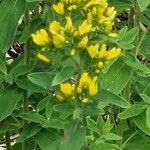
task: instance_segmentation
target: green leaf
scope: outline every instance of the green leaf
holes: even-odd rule
[[[2,120],[9,116],[15,108],[19,100],[21,99],[22,95],[22,91],[18,90],[19,89],[13,86],[12,86],[8,88],[3,91],[0,95],[0,120]]]
[[[74,73],[75,69],[72,67],[66,67],[62,69],[61,72],[57,74],[54,78],[52,82],[52,86],[54,86],[59,84],[67,80],[71,77],[72,77],[72,76]]]
[[[28,2],[38,2],[42,0],[40,0],[25,0]]]
[[[73,113],[74,110],[73,107],[68,104],[64,104],[66,103],[62,104],[58,104],[53,106],[53,110],[57,112],[64,113],[68,113],[69,114]]]
[[[99,130],[96,124],[98,124],[92,119],[88,116],[87,118],[86,116],[86,120],[88,129],[92,130],[91,131],[96,133],[100,135],[101,134],[100,129]]]
[[[109,134],[103,136],[104,139],[107,140],[111,140],[109,141],[114,140],[121,140],[123,138],[113,133],[109,133]]]
[[[5,0],[0,3],[0,29],[4,32],[1,32],[0,37],[0,49],[2,52],[6,52],[9,48],[13,41],[17,30],[18,24],[19,26],[18,22],[21,18],[22,14],[23,15],[25,8],[26,5],[24,4],[26,3],[25,0],[13,0],[10,2],[9,2],[6,0]]]
[[[135,46],[132,44],[128,42],[117,42],[117,46],[121,48],[121,49],[128,50],[133,49]]]
[[[137,116],[143,112],[146,108],[146,106],[141,104],[132,104],[134,105],[130,105],[130,107],[125,109],[124,111],[118,114],[118,117],[121,119],[125,119],[135,116]]]
[[[47,100],[46,109],[46,115],[48,121],[51,117],[52,113],[52,107],[53,109],[50,99],[48,102]]]
[[[150,127],[149,129],[146,123],[146,117],[145,113],[142,113],[142,114],[133,118],[134,123],[136,124],[138,128],[142,130],[142,131],[150,136]]]
[[[150,127],[150,107],[148,107],[146,111],[146,123],[149,129]]]
[[[65,139],[61,142],[60,149],[61,150],[80,150],[82,146],[85,141],[86,137],[86,131],[84,127],[77,127],[77,128],[73,125],[71,125],[67,127],[65,131],[65,135],[66,135]]]
[[[139,52],[147,56],[150,56],[150,50],[149,52],[150,46],[150,42],[149,41],[150,37],[150,33],[148,32],[145,36],[144,40],[143,38],[143,42],[142,42],[139,50],[141,51]]]
[[[131,78],[132,74],[132,72],[133,72],[131,67],[127,66],[122,59],[122,57],[121,57],[115,61],[110,67],[106,73],[101,74],[100,79],[101,77],[102,83],[103,88],[108,89],[112,92],[116,94],[119,94],[123,89]]]
[[[47,104],[51,97],[49,96],[48,96],[44,98],[37,104],[37,111],[40,111],[44,109],[45,107],[46,109]]]
[[[18,76],[23,75],[29,72],[33,69],[33,63],[32,65],[26,64],[20,64],[22,65],[18,65],[13,68],[10,72],[9,75],[14,77]]]
[[[94,143],[90,145],[90,149],[93,150],[120,150],[120,149],[116,144],[104,143]]]
[[[122,37],[124,37],[128,29],[126,25],[125,27],[124,27],[120,30],[119,31],[117,36],[119,41],[120,41]]]
[[[5,132],[8,131],[13,131],[21,128],[21,123],[15,118],[11,116],[8,117],[2,121],[0,123],[0,134]]]
[[[120,40],[120,42],[125,42],[132,43],[138,34],[139,33],[139,29],[136,27],[131,29],[127,32],[126,33]]]
[[[143,11],[147,8],[150,3],[150,1],[148,0],[137,0],[139,6],[141,10],[142,11]]]
[[[19,44],[20,42],[21,44],[26,42],[29,37],[31,37],[31,34],[35,32],[37,30],[39,29],[37,28],[40,28],[42,24],[42,22],[41,18],[37,17],[39,18],[36,18],[30,21],[29,25],[25,28],[19,40]]]
[[[108,3],[112,6],[114,6],[117,11],[117,13],[120,13],[129,8],[130,6],[131,5],[129,0],[108,0]]]
[[[13,80],[12,76],[8,75],[10,74],[5,74],[4,76],[4,80],[5,82],[10,84],[11,86],[13,84]]]
[[[46,120],[43,116],[36,112],[28,112],[26,113],[22,113],[19,115],[22,119],[30,121],[37,123],[42,123],[46,121]]]
[[[35,135],[40,131],[41,127],[39,125],[35,124],[29,124],[21,133],[17,140],[18,144],[20,142],[22,142],[27,139],[34,136]]]
[[[150,140],[148,136],[145,136],[145,134],[137,133],[139,134],[134,135],[134,137],[132,137],[132,139],[127,142],[129,143],[126,143],[124,148],[122,149],[125,150],[149,150],[150,144]]]
[[[139,70],[143,71],[145,73],[150,73],[150,69],[137,59],[133,54],[129,53],[127,55],[123,57],[124,61],[127,65]]]
[[[34,137],[39,146],[42,150],[58,150],[59,148],[60,142],[60,138],[58,134],[55,133],[57,132],[52,132],[48,130],[44,129],[43,129]]]
[[[15,80],[15,81],[18,86],[19,87],[31,93],[41,93],[47,91],[42,87],[40,86],[35,84],[30,81],[25,77],[26,78],[20,78]]]
[[[73,113],[73,118],[74,120],[79,118],[82,112],[82,109],[80,107],[76,107]]]
[[[7,73],[7,69],[5,61],[5,53],[2,53],[0,50],[0,71],[5,74]]]
[[[53,75],[46,72],[33,72],[35,73],[31,73],[27,75],[28,79],[33,83],[42,87],[46,89],[49,89],[50,88],[53,77]]]
[[[143,94],[140,94],[140,95],[145,102],[149,104],[150,104],[150,84],[148,85],[147,85],[143,92]]]
[[[64,129],[65,127],[65,123],[63,121],[55,119],[52,119],[47,121],[43,124],[44,129],[45,128],[51,128],[60,129]]]
[[[103,101],[109,103],[109,104],[113,104],[120,107],[124,108],[128,108],[130,105],[126,100],[119,96],[114,94],[110,91],[109,90],[101,89],[102,90],[98,93],[100,94],[94,98],[94,97],[92,98],[99,101]]]

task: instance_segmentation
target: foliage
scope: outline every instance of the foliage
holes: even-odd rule
[[[149,29],[150,25],[150,4],[149,0],[49,0],[0,0],[0,27],[1,31],[0,36],[0,145],[5,140],[7,150],[81,150],[148,150],[150,145],[150,67],[149,63],[150,35]],[[14,146],[11,144],[10,137],[17,135]],[[11,49],[16,50],[15,55],[12,55]],[[10,57],[7,57],[8,53]]]

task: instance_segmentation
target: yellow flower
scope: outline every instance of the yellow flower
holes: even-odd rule
[[[87,48],[88,54],[89,54],[91,58],[96,58],[98,55],[99,44],[94,44],[96,45],[92,45],[88,47]]]
[[[60,48],[62,43],[66,42],[65,41],[65,37],[63,35],[57,34],[58,35],[53,35],[53,44],[58,48]]]
[[[85,38],[84,36],[78,44],[78,47],[81,48],[86,48],[87,46],[88,41],[88,37],[86,35]]]
[[[71,84],[67,83],[63,83],[61,84],[60,85],[60,91],[67,97],[72,95],[73,93],[73,89]]]
[[[88,88],[91,81],[91,79],[88,74],[89,73],[85,72],[83,73],[82,73],[79,81],[77,91],[78,93],[82,93],[83,89],[87,89]]]
[[[96,95],[98,91],[98,87],[96,82],[93,80],[92,80],[89,86],[89,95],[92,96]]]
[[[90,24],[92,24],[93,17],[91,12],[88,12],[87,17],[87,22]]]
[[[97,8],[95,7],[93,7],[91,13],[92,11],[92,15],[96,15],[97,13]]]
[[[82,35],[86,34],[86,33],[90,32],[92,25],[93,24],[88,24],[88,21],[86,20],[85,19],[79,27],[79,34]]]
[[[94,5],[100,4],[100,0],[90,0],[84,7],[85,10],[91,6]]]
[[[116,12],[114,8],[115,7],[108,7],[106,11],[106,15],[109,19],[110,20],[112,21],[114,18],[116,14]]]
[[[77,5],[72,5],[68,7],[69,12],[70,11],[75,10],[77,9]]]
[[[47,32],[45,31],[47,30],[42,29],[38,30],[35,34],[31,34],[31,38],[32,37],[34,43],[40,46],[44,46],[48,44],[50,41],[50,39]]]
[[[106,58],[107,54],[107,48],[106,44],[102,44],[101,48],[98,54],[98,58],[102,59]]]
[[[101,61],[99,62],[98,63],[98,68],[101,69],[105,66],[104,65],[102,61]]]
[[[112,30],[113,24],[115,23],[112,22],[107,23],[105,25],[104,32],[108,33],[109,34]]]
[[[106,59],[109,60],[115,58],[119,56],[121,52],[121,49],[119,48],[114,48],[116,47],[112,48],[111,50],[107,51],[107,54]]]
[[[66,18],[66,29],[71,33],[73,33],[75,29],[72,23],[72,19],[68,16]]]
[[[57,13],[60,15],[63,15],[64,13],[64,4],[61,2],[60,2],[55,5],[54,3],[53,8],[56,12]]]
[[[38,53],[37,56],[40,60],[45,62],[47,63],[51,62],[50,61],[47,57],[40,53]]]
[[[57,34],[61,29],[60,23],[56,21],[53,21],[53,22],[49,24],[49,32],[51,32],[53,34]]]

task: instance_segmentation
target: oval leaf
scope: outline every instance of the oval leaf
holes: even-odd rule
[[[130,106],[130,107],[126,109],[117,116],[121,119],[126,119],[134,116],[138,116],[140,114],[146,109],[145,105],[135,104],[131,105]]]
[[[33,73],[28,74],[28,76],[27,76],[29,80],[33,83],[42,87],[46,89],[49,89],[52,81],[53,75],[46,72],[37,72]]]
[[[123,108],[128,108],[130,105],[126,100],[119,96],[114,94],[110,91],[109,90],[101,89],[99,93],[99,95],[92,99],[94,99],[99,101],[103,101],[106,102],[110,104],[115,104],[113,105],[119,106]]]
[[[0,98],[0,120],[2,120],[9,116],[15,108],[19,100],[21,99],[22,95],[22,91],[18,90],[18,88],[17,88],[13,86],[14,87],[11,87],[7,89],[6,89],[1,93]]]
[[[52,86],[58,85],[59,84],[65,81],[71,77],[74,73],[74,68],[72,67],[66,67],[62,69],[60,73],[57,74],[54,78],[52,82]]]

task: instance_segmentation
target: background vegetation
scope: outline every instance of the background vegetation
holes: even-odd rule
[[[99,87],[98,93],[87,100],[89,101],[77,102],[70,100],[59,101],[56,92],[60,93],[59,85],[65,82],[74,83],[75,77],[81,74],[80,69],[88,71],[93,67],[93,62],[88,55],[76,54],[74,57],[56,50],[55,53],[44,52],[44,56],[49,59],[52,55],[52,63],[46,63],[37,58],[37,54],[41,52],[41,48],[34,43],[31,35],[41,28],[46,29],[50,22],[56,19],[61,20],[60,15],[53,11],[52,6],[59,1],[51,0],[0,0],[0,144],[8,150],[78,150],[82,149],[87,150],[149,150],[150,144],[150,69],[149,61],[150,51],[150,34],[149,30],[150,24],[150,4],[149,0],[108,0],[109,6],[114,6],[117,13],[113,28],[113,33],[117,33],[116,37],[109,36],[108,33],[99,33],[97,39],[91,38],[95,42],[101,43],[106,42],[110,47],[113,46],[120,48],[121,52],[120,56],[113,60],[96,74]],[[78,10],[77,16],[74,16],[75,23],[82,19],[82,13]],[[84,59],[84,67],[80,63],[80,59]],[[68,50],[68,46],[62,48]]]

